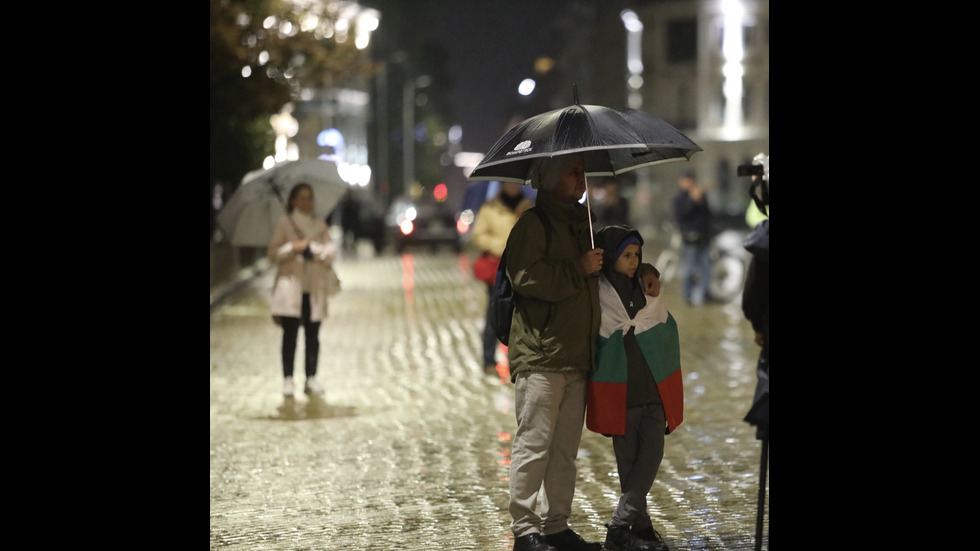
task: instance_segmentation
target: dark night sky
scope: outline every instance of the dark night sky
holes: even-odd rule
[[[485,152],[505,132],[512,105],[520,99],[517,88],[523,78],[534,77],[534,60],[541,55],[555,56],[560,48],[556,20],[567,7],[571,0],[430,0],[417,3],[398,0],[363,0],[363,4],[377,6],[382,13],[379,32],[384,34],[386,21],[390,28],[400,27],[411,21],[418,21],[410,31],[418,42],[432,41],[443,46],[448,54],[447,67],[454,83],[450,101],[457,120],[449,122],[463,126],[463,150]],[[397,43],[385,45],[393,51],[400,47]]]
[[[445,18],[431,30],[434,38],[446,45],[450,53],[448,64],[456,84],[453,96],[453,106],[457,121],[463,128],[463,146],[470,150],[485,151],[504,133],[509,113],[508,106],[518,98],[517,86],[525,78],[534,77],[533,67],[535,58],[543,54],[554,56],[557,52],[559,34],[554,27],[555,14],[560,12],[567,2],[556,0],[511,0],[497,1],[475,0],[452,0],[445,3]]]

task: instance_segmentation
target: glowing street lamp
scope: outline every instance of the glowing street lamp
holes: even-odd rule
[[[428,87],[433,79],[428,75],[423,75],[416,78],[407,80],[403,87],[403,190],[407,191],[415,181],[415,106],[417,89]]]
[[[724,135],[729,139],[739,139],[741,135],[743,122],[742,103],[742,78],[744,71],[742,64],[744,55],[743,44],[742,20],[744,15],[744,9],[739,0],[722,0],[722,7],[724,26],[722,51],[725,62],[722,70],[725,78],[723,86],[723,93],[725,97],[725,106],[723,128]]]
[[[642,106],[642,94],[640,93],[643,83],[642,73],[644,68],[642,61],[642,32],[644,27],[636,13],[631,10],[627,9],[621,12],[621,19],[627,32],[627,67],[629,74],[627,81],[629,107],[639,110]]]
[[[519,94],[523,96],[527,96],[531,94],[536,87],[536,83],[533,79],[527,78],[522,81],[519,85],[518,90]]]

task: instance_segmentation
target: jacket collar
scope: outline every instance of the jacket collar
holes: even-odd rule
[[[536,200],[536,204],[542,207],[547,213],[564,222],[573,222],[587,221],[588,217],[588,209],[583,205],[579,203],[570,204],[560,201],[556,195],[546,190],[539,190]]]

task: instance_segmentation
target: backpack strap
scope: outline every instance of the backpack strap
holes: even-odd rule
[[[499,261],[492,293],[488,305],[487,322],[492,328],[498,340],[507,346],[509,342],[509,335],[513,313],[518,300],[519,295],[515,293],[506,275],[507,255],[508,248],[506,246]],[[541,221],[546,233],[546,248],[550,245],[552,227],[550,219],[542,210],[533,207],[531,208]]]
[[[536,205],[528,209],[528,212],[533,212],[539,219],[544,227],[546,235],[546,248],[550,241],[552,230],[552,226],[550,218],[545,212]]]
[[[537,206],[533,206],[524,213],[533,212],[538,217],[544,227],[546,236],[546,249],[550,244],[550,240],[552,232],[552,226],[550,218],[544,211]],[[507,248],[505,248],[498,264],[497,278],[498,278],[505,273],[506,265]]]

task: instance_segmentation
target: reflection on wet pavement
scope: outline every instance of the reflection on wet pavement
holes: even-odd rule
[[[310,396],[307,402],[297,402],[296,397],[284,397],[283,402],[277,409],[277,414],[269,416],[269,420],[277,420],[296,421],[312,419],[325,419],[355,416],[355,407],[327,404],[321,396]]]
[[[515,427],[512,386],[505,377],[483,375],[480,345],[486,293],[481,284],[473,280],[466,255],[445,254],[389,256],[342,261],[337,267],[345,290],[330,303],[330,316],[321,329],[321,359],[318,378],[328,390],[323,397],[301,394],[287,400],[280,394],[279,331],[267,312],[271,272],[212,312],[210,328],[210,548],[215,549],[408,549],[509,550],[513,544],[507,507],[511,436]],[[742,419],[752,400],[757,349],[737,303],[687,307],[669,283],[664,289],[680,331],[686,402],[684,423],[667,439],[664,460],[648,502],[655,525],[672,550],[753,549],[761,446]],[[571,526],[588,539],[601,541],[620,492],[611,441],[584,428]],[[764,534],[768,534],[768,498]]]

